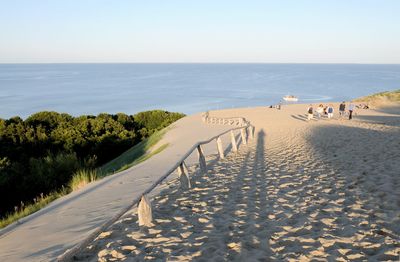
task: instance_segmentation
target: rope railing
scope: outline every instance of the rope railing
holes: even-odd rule
[[[147,196],[152,191],[168,177],[175,172],[178,171],[180,185],[182,189],[189,189],[191,186],[190,178],[186,167],[185,160],[195,151],[197,151],[200,172],[203,174],[207,174],[207,164],[202,146],[214,141],[216,142],[218,153],[221,159],[225,158],[221,136],[230,133],[232,150],[234,152],[238,152],[238,146],[234,131],[240,130],[240,134],[243,144],[247,145],[247,139],[254,139],[254,135],[255,127],[248,121],[244,118],[240,117],[222,118],[214,117],[210,117],[208,111],[201,116],[204,123],[211,124],[231,125],[233,127],[207,140],[198,142],[194,145],[169,169],[155,182],[138,197],[132,201],[130,205],[122,210],[116,215],[105,223],[88,237],[83,241],[57,258],[57,261],[69,261],[73,259],[75,254],[84,248],[100,234],[136,205],[138,205],[138,218],[139,226],[152,227],[152,212],[151,203]]]

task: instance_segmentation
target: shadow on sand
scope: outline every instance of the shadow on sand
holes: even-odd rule
[[[396,126],[400,126],[400,115],[381,116],[365,115],[358,115],[354,117],[354,120],[359,120],[363,122],[370,123],[380,124],[385,125]]]
[[[149,229],[139,228],[136,214],[125,219],[119,224],[114,225],[111,231],[119,232],[117,237],[110,239],[97,239],[94,244],[99,251],[107,241],[109,249],[114,249],[122,255],[141,262],[145,259],[178,260],[192,259],[197,260],[217,258],[224,260],[245,259],[241,250],[247,249],[257,251],[260,259],[271,256],[272,252],[269,248],[268,239],[264,231],[268,228],[264,223],[268,220],[267,215],[263,208],[268,200],[267,193],[262,182],[264,174],[265,164],[264,139],[265,135],[264,131],[260,131],[257,135],[256,153],[247,152],[246,148],[241,149],[241,154],[231,154],[213,166],[208,163],[209,168],[207,176],[196,172],[192,177],[192,189],[184,191],[175,185],[168,189],[163,191],[153,201],[153,215],[155,219],[155,226]],[[86,260],[90,258],[92,253],[87,250],[75,258],[78,260]],[[121,245],[116,243],[124,243],[135,246],[135,254],[130,251],[123,250]],[[105,257],[116,258],[110,253]]]
[[[399,132],[395,133],[340,126],[326,126],[313,131],[307,139],[313,153],[300,158],[304,153],[301,146],[281,148],[272,155],[265,149],[265,134],[263,130],[258,133],[254,151],[244,148],[236,155],[232,154],[210,167],[206,175],[195,173],[192,178],[193,188],[184,192],[174,183],[153,200],[155,226],[149,229],[139,228],[136,215],[132,214],[113,226],[110,231],[110,235],[96,240],[91,249],[84,252],[76,259],[89,260],[101,255],[102,259],[108,259],[142,261],[148,259],[165,260],[224,261],[228,260],[245,261],[280,261],[293,259],[346,260],[373,260],[377,261],[398,259],[394,252],[398,246],[400,201],[389,201],[399,195],[384,195],[385,180],[389,180],[393,187],[399,187],[399,177],[393,175],[398,171],[399,151],[392,144],[398,142]],[[366,157],[365,150],[375,150],[383,155],[373,154]],[[372,136],[377,144],[368,144]]]

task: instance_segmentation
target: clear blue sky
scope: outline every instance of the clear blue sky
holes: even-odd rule
[[[257,1],[247,0],[106,0],[0,0],[0,63],[17,62],[216,62],[345,63],[400,63],[400,0],[261,0]]]

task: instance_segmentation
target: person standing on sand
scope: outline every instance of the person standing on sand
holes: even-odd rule
[[[308,121],[310,121],[313,117],[313,108],[311,103],[307,110],[308,114]]]
[[[324,109],[323,104],[320,104],[317,108],[316,110],[318,118],[319,119],[320,119],[322,114],[323,114]]]
[[[345,101],[343,101],[339,106],[339,118],[341,118],[345,116]]]
[[[349,106],[349,120],[353,119],[352,118],[352,115],[355,108],[355,105],[352,103],[350,103]]]
[[[330,104],[327,109],[328,119],[331,119],[333,116],[334,109],[332,105],[333,104]]]

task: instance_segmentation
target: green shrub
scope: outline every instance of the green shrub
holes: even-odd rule
[[[141,134],[144,136],[148,136],[155,132],[155,131],[160,130],[164,128],[184,116],[184,114],[178,113],[173,113],[166,111],[156,110],[141,112],[133,116],[135,120],[138,124],[141,129]]]
[[[73,173],[81,168],[81,164],[77,157],[75,153],[60,153],[56,155],[50,154],[44,158],[36,159],[31,159],[29,164],[30,170],[30,176],[26,178],[29,187],[35,188],[35,192],[49,192],[59,188],[62,186],[67,184],[71,178]]]

